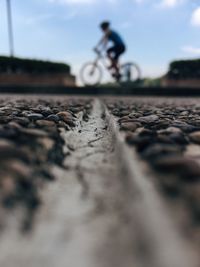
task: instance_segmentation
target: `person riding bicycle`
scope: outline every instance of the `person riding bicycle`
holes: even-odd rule
[[[96,51],[101,46],[107,50],[107,55],[111,62],[111,67],[110,65],[109,69],[114,69],[115,73],[113,73],[113,76],[118,80],[120,80],[121,74],[120,76],[119,65],[119,59],[122,54],[126,51],[126,47],[124,42],[120,35],[115,31],[110,28],[110,22],[106,21],[100,24],[100,27],[104,33],[104,35],[102,39],[99,42],[95,49]],[[114,45],[107,49],[107,47],[108,42],[112,42],[113,44]]]

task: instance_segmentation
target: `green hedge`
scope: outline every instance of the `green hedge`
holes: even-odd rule
[[[63,73],[70,73],[70,66],[66,64],[62,63],[55,63],[47,61],[36,60],[28,59],[22,59],[14,57],[10,57],[0,56],[0,73],[25,73],[36,74]]]
[[[200,79],[200,59],[196,59],[198,60],[187,60],[175,61],[170,64],[169,71],[167,75],[168,78],[173,79]]]

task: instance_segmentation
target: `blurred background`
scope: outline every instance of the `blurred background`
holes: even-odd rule
[[[98,26],[101,21],[106,19],[112,22],[112,27],[119,32],[120,32],[127,44],[128,50],[123,59],[137,61],[141,68],[143,77],[153,78],[162,76],[168,71],[169,63],[177,59],[191,59],[200,57],[200,4],[199,0],[31,0],[27,1],[15,0],[10,0],[11,7],[14,45],[13,52],[15,57],[30,58],[68,63],[72,69],[72,73],[78,77],[79,71],[82,64],[94,57],[92,49],[100,38],[102,34]],[[8,31],[7,8],[8,0],[0,0],[0,55],[5,55],[9,56],[11,52],[9,46]]]

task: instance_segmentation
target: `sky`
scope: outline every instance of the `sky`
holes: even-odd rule
[[[70,64],[72,68],[72,72],[77,75],[82,64],[86,61],[93,60],[94,54],[92,50],[100,38],[102,34],[99,28],[100,21],[107,20],[112,21],[112,28],[121,34],[127,45],[128,49],[125,55],[123,56],[122,61],[134,61],[138,63],[141,68],[144,77],[156,77],[162,75],[167,71],[169,63],[174,59],[191,58],[200,58],[200,0],[27,0],[11,0],[14,27],[15,51],[15,56],[65,62]],[[8,55],[9,53],[6,12],[6,0],[0,0],[0,55]]]

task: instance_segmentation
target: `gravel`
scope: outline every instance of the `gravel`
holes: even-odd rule
[[[200,199],[199,195],[200,181],[200,121],[199,117],[200,113],[200,108],[198,101],[174,100],[155,100],[151,99],[147,100],[138,99],[136,100],[106,100],[107,106],[109,110],[114,116],[118,122],[120,128],[124,133],[125,139],[128,145],[136,150],[143,161],[147,162],[153,174],[156,184],[161,192],[165,197],[175,211],[175,215],[182,226],[184,234],[189,234],[190,238],[200,244],[200,238],[197,238],[200,225]],[[186,218],[183,219],[183,214],[187,214]]]
[[[77,114],[82,114],[82,116],[88,116],[91,108],[90,100],[85,100],[79,99],[75,100],[71,99],[67,101],[41,100],[22,100],[12,101],[4,100],[0,100],[0,162],[1,168],[0,172],[1,176],[0,183],[0,204],[4,209],[11,210],[20,206],[24,207],[26,215],[22,225],[22,230],[27,230],[31,227],[34,215],[41,202],[39,191],[41,190],[41,185],[47,182],[55,179],[51,171],[54,165],[63,168],[63,161],[65,157],[63,150],[64,141],[61,136],[62,129],[72,131],[78,122]]]
[[[62,168],[68,168],[62,163],[70,154],[76,152],[79,157],[87,146],[79,140],[80,144],[69,142],[68,150],[63,150],[64,141],[62,136],[63,131],[72,136],[80,134],[84,135],[83,121],[90,123],[90,113],[92,109],[92,103],[90,99],[86,99],[51,100],[27,100],[0,100],[0,162],[1,166],[0,193],[0,207],[10,212],[19,207],[24,207],[26,217],[22,224],[22,229],[27,231],[31,228],[33,220],[38,208],[43,203],[39,192],[47,183],[55,180],[52,170],[53,167]],[[175,216],[180,222],[183,230],[191,239],[200,244],[200,237],[197,233],[200,225],[200,180],[200,107],[197,102],[192,103],[185,101],[164,101],[151,100],[145,101],[139,99],[129,100],[112,100],[106,100],[107,107],[114,117],[121,133],[130,149],[136,150],[142,162],[147,163],[154,183],[163,196],[175,211]],[[102,137],[107,140],[106,147],[109,151],[109,144],[112,140],[107,138],[107,125],[103,124],[104,128],[95,127],[91,124],[91,130],[87,128],[88,132],[93,131],[94,140],[87,141],[90,150]],[[87,189],[90,185],[86,184],[80,172],[80,180]],[[109,161],[109,157],[106,162],[102,163],[102,172]],[[93,155],[89,152],[86,158],[92,159]],[[101,120],[105,122],[105,114],[101,114]],[[74,131],[78,125],[79,132]],[[102,153],[100,146],[98,153]],[[94,190],[98,190],[98,183]],[[94,163],[95,168],[99,162]]]

